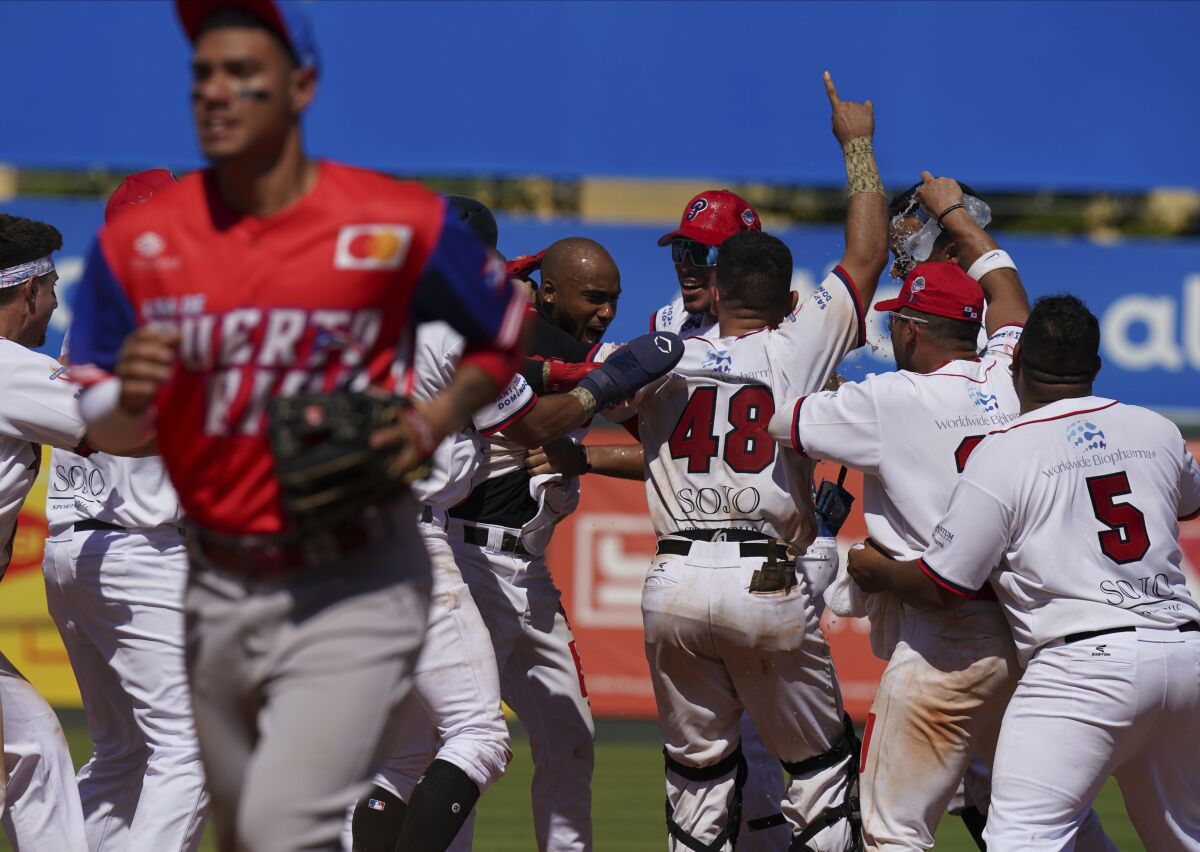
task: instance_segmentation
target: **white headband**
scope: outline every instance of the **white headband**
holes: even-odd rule
[[[0,270],[0,288],[5,288],[22,284],[34,277],[39,277],[53,272],[55,268],[52,258],[48,255],[35,260]]]

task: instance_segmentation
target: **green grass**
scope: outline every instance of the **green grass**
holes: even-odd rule
[[[662,757],[655,725],[635,722],[603,722],[598,725],[596,771],[593,782],[593,809],[595,844],[597,852],[657,852],[664,847]],[[514,739],[514,757],[507,774],[480,800],[475,852],[529,852],[536,849],[531,826],[529,788],[532,766],[527,743],[518,730]],[[1110,780],[1095,804],[1110,837],[1122,852],[1144,850],[1130,826],[1117,786]],[[975,847],[958,819],[947,817],[937,833],[937,852],[973,852]],[[83,764],[90,752],[90,742],[80,713],[64,713],[64,726],[76,765]],[[209,836],[201,848],[207,852],[216,849]],[[0,850],[7,852],[11,848],[0,834]]]

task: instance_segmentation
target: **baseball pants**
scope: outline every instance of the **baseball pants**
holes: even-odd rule
[[[504,535],[517,536],[519,531],[493,527],[478,527],[488,531],[488,546],[468,545],[463,539],[464,522],[451,517],[447,534],[456,562],[488,628],[500,676],[501,696],[517,715],[529,737],[534,769],[531,789],[535,835],[540,852],[574,852],[592,849],[591,781],[594,765],[594,726],[578,654],[561,605],[560,595],[543,557],[515,554],[502,549]]]
[[[647,651],[668,763],[667,800],[676,830],[717,851],[734,847],[730,834],[737,819],[745,770],[739,759],[739,720],[744,710],[752,717],[768,750],[791,768],[781,809],[795,836],[844,803],[851,788],[855,748],[846,743],[842,702],[829,651],[803,580],[787,592],[750,593],[752,573],[763,565],[763,558],[742,558],[737,542],[692,542],[688,555],[656,555],[643,588],[642,607]],[[842,817],[817,830],[806,845],[817,852],[841,852],[853,846],[856,828]],[[674,852],[687,848],[672,832],[667,847]]]
[[[87,839],[73,765],[58,717],[46,701],[4,656],[0,654],[0,703],[4,756],[3,815],[0,822],[15,852],[39,852],[52,849],[74,852],[87,849]]]
[[[389,744],[396,742],[405,700],[410,697],[414,669],[424,635],[430,588],[428,553],[415,528],[413,503],[402,500],[396,522],[407,527],[391,537],[284,581],[256,583],[218,572],[195,553],[186,601],[188,658],[196,725],[212,802],[213,818],[220,848],[226,852],[293,852],[297,850],[337,850],[347,807],[367,791],[370,775],[382,762]]]
[[[433,757],[455,764],[483,792],[502,775],[511,757],[509,733],[501,708],[500,684],[493,650],[486,626],[458,568],[446,538],[444,514],[437,521],[418,525],[433,565],[433,586],[425,644],[418,661],[414,680],[418,701],[408,702],[406,720],[401,726],[401,739],[373,780],[406,802]],[[470,849],[472,821],[461,830],[454,846]]]
[[[1003,719],[993,777],[991,806],[985,836],[990,852],[1075,850],[1076,832],[1107,777],[1116,775],[1129,816],[1145,847],[1155,852],[1200,851],[1200,632],[1139,628],[1132,632],[1113,633],[1064,644],[1060,640],[1038,649],[1023,675]]]
[[[1020,673],[1010,629],[999,604],[993,601],[971,601],[952,611],[934,613],[905,606],[901,636],[882,677],[868,717],[863,746],[861,785],[863,836],[868,851],[931,850],[938,825],[966,772],[973,752],[987,766],[991,766],[1002,717]],[[971,800],[986,813],[987,792],[971,789]]]
[[[200,844],[208,806],[185,669],[183,600],[189,566],[180,530],[171,527],[128,530],[68,531],[47,541],[44,566],[48,606],[64,642],[82,697],[93,746],[92,758],[79,772],[79,788],[90,850],[196,850]]]

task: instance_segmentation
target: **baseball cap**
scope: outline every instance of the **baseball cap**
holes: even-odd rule
[[[494,216],[488,207],[478,200],[471,197],[458,195],[445,195],[448,207],[453,210],[474,234],[486,245],[493,249],[497,248],[498,240],[498,227]]]
[[[194,42],[202,24],[213,13],[223,9],[240,9],[252,15],[261,21],[287,44],[300,67],[318,67],[318,56],[312,28],[308,18],[293,0],[176,0],[176,10],[189,41]]]
[[[951,319],[979,323],[983,314],[984,295],[980,285],[953,262],[939,261],[918,264],[906,277],[900,292],[896,298],[875,303],[874,309],[882,312],[893,311],[906,307],[924,313]]]
[[[708,246],[718,246],[735,233],[748,230],[761,231],[761,223],[757,213],[751,205],[735,193],[727,190],[709,190],[696,195],[685,208],[678,228],[658,239],[658,246],[665,246],[677,238],[690,239]]]
[[[104,217],[107,224],[125,209],[148,201],[156,192],[177,182],[171,172],[164,169],[152,169],[128,175],[112,194],[106,203]]]

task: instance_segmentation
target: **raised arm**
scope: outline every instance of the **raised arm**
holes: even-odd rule
[[[985,328],[989,337],[1005,325],[1023,325],[1030,311],[1028,298],[1021,279],[1006,252],[1002,251],[994,239],[976,222],[962,205],[963,193],[955,179],[944,177],[934,178],[929,171],[922,171],[921,176],[924,183],[917,193],[923,207],[932,217],[937,218],[956,243],[958,250],[956,259],[960,266],[979,282],[987,301]]]
[[[824,74],[825,88],[831,105],[833,133],[842,147],[848,181],[849,194],[845,235],[845,253],[839,264],[850,276],[856,287],[864,310],[870,306],[881,274],[888,261],[887,230],[887,200],[875,160],[872,138],[874,130],[873,107],[870,100],[860,103],[840,100],[830,74],[827,70]]]

